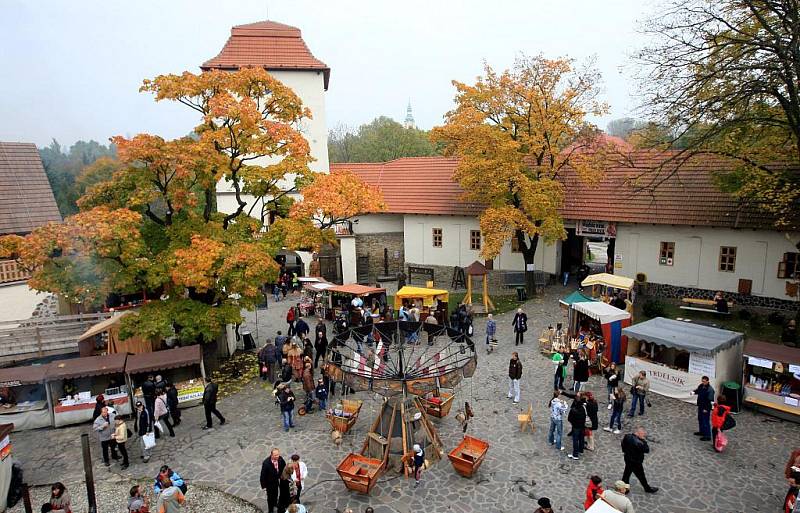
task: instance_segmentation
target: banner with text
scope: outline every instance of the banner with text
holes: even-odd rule
[[[625,380],[626,384],[632,384],[632,378],[637,375],[640,371],[644,370],[650,383],[650,391],[669,397],[682,400],[691,403],[696,403],[696,396],[691,394],[699,385],[701,376],[682,371],[629,356],[627,356],[625,362]],[[712,386],[716,386],[712,378]]]
[[[612,222],[591,220],[577,220],[575,230],[577,236],[588,236],[612,238],[616,238],[616,223]]]

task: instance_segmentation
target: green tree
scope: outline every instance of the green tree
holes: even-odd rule
[[[430,156],[439,154],[437,146],[430,141],[428,132],[414,128],[405,128],[399,123],[387,117],[382,116],[377,118],[368,124],[361,125],[355,133],[346,127],[341,125],[330,131],[328,144],[329,148],[329,158],[331,162],[383,162],[403,157]]]
[[[642,108],[646,117],[666,129],[671,136],[671,144],[681,149],[671,161],[681,163],[694,154],[714,154],[729,158],[733,169],[719,177],[722,187],[745,200],[752,201],[775,214],[779,227],[796,223],[800,206],[800,116],[800,5],[797,0],[670,0],[644,27],[652,43],[638,53],[636,60],[640,66],[639,83],[644,100]],[[663,181],[654,173],[654,180]],[[656,139],[654,146],[662,146]]]

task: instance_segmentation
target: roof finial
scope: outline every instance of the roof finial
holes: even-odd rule
[[[416,127],[412,112],[412,108],[410,98],[409,98],[406,117],[404,121],[404,127],[408,129],[416,128]]]

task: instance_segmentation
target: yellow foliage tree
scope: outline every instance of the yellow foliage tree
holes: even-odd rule
[[[523,56],[517,59],[512,69],[497,73],[487,64],[483,73],[472,86],[454,80],[456,108],[446,115],[446,124],[431,131],[433,140],[444,144],[446,154],[461,158],[454,176],[466,193],[464,199],[484,206],[480,219],[481,234],[484,238],[481,253],[486,260],[496,257],[508,239],[515,238],[527,268],[531,269],[540,238],[549,243],[566,237],[559,209],[564,201],[564,189],[559,177],[569,169],[585,181],[598,180],[610,150],[598,135],[598,130],[586,120],[588,115],[602,115],[608,107],[598,99],[599,74],[590,66],[576,70],[573,60]],[[525,281],[532,287],[532,272],[527,272]]]
[[[293,205],[290,211],[290,217],[297,219],[310,219],[323,229],[327,229],[344,222],[360,214],[375,213],[386,209],[381,191],[377,188],[366,183],[350,170],[338,170],[326,175],[316,175],[310,184],[301,189],[303,200]]]

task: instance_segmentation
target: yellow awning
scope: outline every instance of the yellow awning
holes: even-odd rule
[[[634,284],[634,280],[630,278],[622,276],[605,273],[599,273],[587,277],[581,284],[584,287],[597,285],[601,285],[616,288],[616,289],[631,290]]]
[[[432,306],[435,298],[447,303],[449,296],[448,290],[426,288],[422,287],[404,286],[395,294],[395,309],[399,309],[402,305],[402,299],[422,299],[424,306]]]

